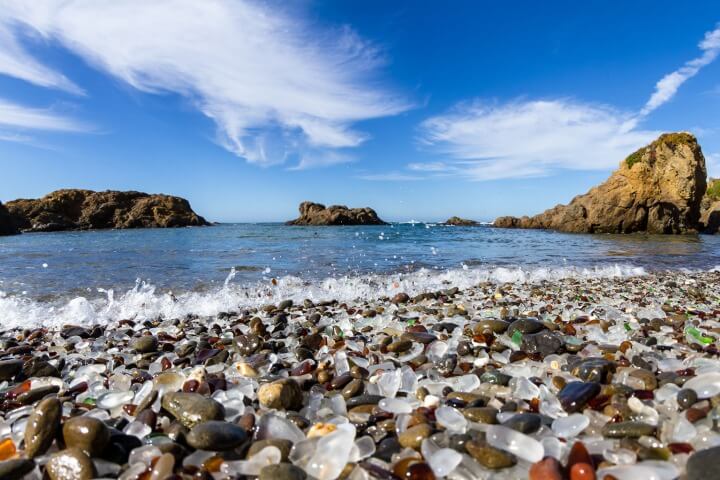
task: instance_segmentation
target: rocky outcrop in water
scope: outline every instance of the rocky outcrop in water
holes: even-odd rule
[[[88,190],[65,189],[53,192],[40,199],[19,199],[5,204],[17,228],[27,232],[42,232],[72,230],[146,228],[161,228],[208,225],[204,218],[198,215],[192,210],[188,201],[183,198],[159,194],[152,194],[130,191],[125,192],[115,191],[96,192]]]
[[[720,179],[709,179],[708,184],[707,191],[701,203],[701,217],[700,221],[704,233],[715,234],[720,232]]]
[[[588,193],[576,197],[567,205],[559,205],[533,217],[501,217],[495,220],[495,227],[551,229],[567,232],[586,233],[626,233],[641,232],[667,234],[691,233],[702,230],[700,222],[700,205],[706,190],[706,171],[705,162],[701,149],[693,135],[682,132],[661,135],[658,139],[628,156],[604,183],[591,189]]]
[[[444,223],[445,225],[460,226],[476,226],[480,224],[473,220],[461,218],[462,217],[452,216]]]
[[[5,206],[0,202],[0,236],[18,234],[19,232],[15,226],[14,222],[10,214]]]
[[[386,225],[387,223],[380,219],[375,211],[370,208],[349,208],[345,206],[334,205],[327,207],[321,204],[306,201],[300,204],[299,209],[300,215],[297,219],[287,222],[287,225],[323,226],[346,225]]]

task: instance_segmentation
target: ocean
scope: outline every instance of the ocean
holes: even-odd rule
[[[385,226],[332,227],[292,227],[279,224],[224,224],[206,228],[150,229],[26,234],[0,238],[0,321],[4,327],[94,323],[123,318],[151,318],[161,315],[211,315],[288,298],[300,301],[305,298],[351,300],[378,297],[404,291],[411,293],[455,286],[470,286],[483,281],[508,282],[535,282],[570,277],[607,277],[637,275],[656,270],[687,271],[709,270],[720,266],[720,236],[584,235],[532,230],[497,229],[489,226],[457,227],[425,223],[398,223]]]

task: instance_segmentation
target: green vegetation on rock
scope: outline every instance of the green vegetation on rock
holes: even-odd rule
[[[634,164],[642,160],[642,156],[645,151],[647,147],[642,147],[628,156],[625,160],[626,164],[627,164],[628,168],[632,168]]]
[[[720,200],[720,179],[709,179],[706,192],[706,196],[713,201]]]

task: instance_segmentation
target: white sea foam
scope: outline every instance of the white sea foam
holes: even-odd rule
[[[223,286],[211,292],[188,292],[174,295],[166,291],[160,291],[153,285],[138,281],[135,287],[120,295],[110,290],[97,289],[97,297],[78,297],[52,303],[39,301],[20,295],[8,295],[0,291],[0,325],[4,328],[47,326],[57,326],[65,324],[89,324],[104,323],[125,319],[175,318],[190,314],[205,316],[291,299],[297,302],[307,299],[317,301],[333,299],[349,301],[391,296],[402,291],[411,295],[455,287],[463,289],[485,282],[503,283],[552,281],[567,278],[612,278],[645,275],[644,268],[625,265],[609,265],[598,267],[522,268],[518,267],[478,268],[461,268],[438,272],[424,269],[410,273],[338,277],[317,281],[309,281],[291,276],[280,278],[275,284],[269,281],[252,285],[240,285],[232,283],[234,276],[232,270]]]

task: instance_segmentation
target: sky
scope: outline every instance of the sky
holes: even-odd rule
[[[454,215],[485,221],[500,215],[533,214],[568,200],[604,180],[625,156],[667,131],[690,131],[699,138],[711,176],[720,174],[720,6],[716,1],[690,1],[680,8],[671,1],[512,1],[506,2],[394,0],[304,0],[295,2],[240,0],[0,0],[0,201],[38,197],[60,188],[135,190],[184,196],[198,213],[213,221],[282,221],[295,217],[300,201],[374,207],[383,219],[438,221]]]

